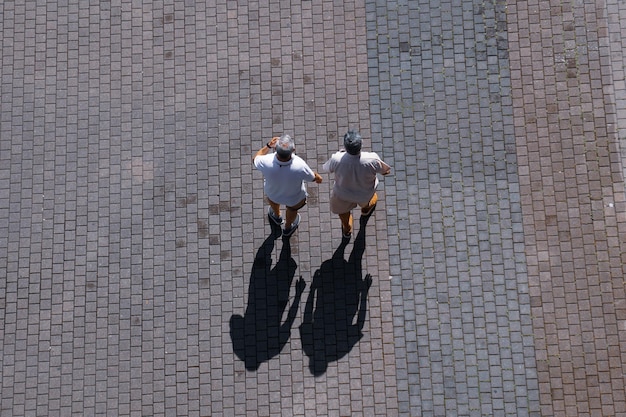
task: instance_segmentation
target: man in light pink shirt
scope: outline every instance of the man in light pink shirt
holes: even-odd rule
[[[335,174],[335,182],[331,193],[330,206],[332,212],[339,215],[342,225],[343,239],[348,239],[352,236],[353,222],[352,211],[357,205],[361,207],[361,217],[366,220],[374,211],[378,198],[376,190],[379,181],[377,174],[386,175],[390,173],[391,167],[381,160],[375,152],[361,152],[362,138],[358,132],[351,130],[344,135],[344,150],[335,153],[323,166],[323,171]]]

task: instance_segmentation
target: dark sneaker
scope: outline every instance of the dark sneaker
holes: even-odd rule
[[[283,232],[283,236],[285,237],[289,237],[295,232],[299,225],[300,221],[300,216],[301,215],[297,214],[296,218],[289,229],[284,229]]]
[[[284,221],[282,217],[278,216],[276,216],[271,207],[272,206],[268,207],[268,216],[269,220],[278,226],[280,226],[282,225]]]

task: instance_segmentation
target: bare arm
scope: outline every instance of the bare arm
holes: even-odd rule
[[[382,168],[381,175],[385,176],[391,173],[391,167],[384,162],[382,161],[380,161],[381,167]]]
[[[254,162],[254,159],[258,156],[269,154],[270,150],[274,149],[277,141],[278,141],[279,137],[273,137],[267,144],[256,152],[256,153],[252,158]]]

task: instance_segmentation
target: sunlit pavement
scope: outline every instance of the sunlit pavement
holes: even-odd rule
[[[0,370],[0,415],[14,416],[626,416],[626,340],[624,151],[626,100],[623,48],[624,2],[463,1],[267,2],[113,2],[3,2],[0,6]],[[268,223],[262,176],[251,164],[251,156],[273,136],[289,132],[295,139],[298,153],[316,171],[336,151],[349,127],[358,129],[371,149],[394,168],[379,184],[380,203],[369,222],[361,222],[355,209],[355,233],[349,244],[342,243],[339,219],[328,209],[332,177],[308,186],[309,196],[298,231],[287,241]]]

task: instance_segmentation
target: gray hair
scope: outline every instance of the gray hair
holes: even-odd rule
[[[295,145],[293,140],[290,135],[284,134],[279,139],[277,143],[275,148],[278,155],[282,158],[290,158],[295,149]]]

